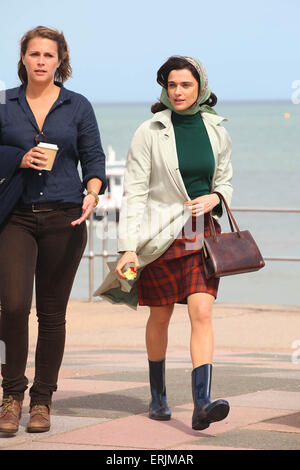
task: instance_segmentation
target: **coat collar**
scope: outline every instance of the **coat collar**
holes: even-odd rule
[[[172,111],[170,109],[166,109],[155,114],[152,119],[152,122],[160,122],[165,128],[169,128],[170,127],[172,123],[171,118]],[[227,121],[227,118],[215,114],[204,112],[206,113],[202,113],[203,120],[213,125],[218,125],[223,121]]]
[[[182,195],[185,201],[190,199],[186,190],[179,168],[175,136],[174,129],[172,123],[171,116],[172,110],[166,109],[155,114],[151,120],[151,122],[158,122],[163,126],[161,130],[160,139],[161,144],[164,148],[164,158],[171,176]],[[226,118],[210,113],[202,113],[203,119],[210,141],[215,160],[215,173],[218,163],[218,152],[219,146],[218,141],[215,136],[216,135],[217,127],[222,121],[227,120]]]

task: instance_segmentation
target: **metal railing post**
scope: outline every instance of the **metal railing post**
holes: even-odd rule
[[[89,248],[88,246],[89,252],[88,258],[89,260],[89,301],[91,302],[93,301],[93,297],[94,275],[94,239],[93,235],[94,223],[94,216],[93,211],[89,218]]]
[[[107,271],[106,264],[108,256],[108,212],[105,208],[103,211],[103,236],[102,241],[103,239],[102,246],[102,257],[103,261],[102,270],[102,279],[104,279]]]

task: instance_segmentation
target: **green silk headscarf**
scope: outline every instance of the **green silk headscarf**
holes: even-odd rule
[[[181,57],[190,63],[195,69],[199,76],[200,80],[200,84],[198,97],[195,103],[189,108],[185,110],[176,110],[172,105],[170,101],[168,96],[167,89],[163,87],[160,98],[160,102],[164,104],[168,108],[178,114],[185,115],[191,115],[195,114],[199,112],[206,112],[214,114],[218,114],[213,108],[206,104],[206,105],[202,104],[210,97],[211,91],[208,85],[208,79],[206,71],[204,65],[198,60],[194,58],[188,57]]]

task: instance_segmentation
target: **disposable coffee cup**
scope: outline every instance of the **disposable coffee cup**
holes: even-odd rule
[[[38,144],[38,147],[43,148],[45,151],[45,155],[48,157],[47,164],[43,169],[49,171],[51,171],[55,160],[58,149],[58,146],[55,144],[51,144],[42,142]]]

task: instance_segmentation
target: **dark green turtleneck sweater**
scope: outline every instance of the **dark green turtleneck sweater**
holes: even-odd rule
[[[200,196],[211,193],[211,182],[213,177],[215,166],[215,162],[213,153],[209,138],[201,114],[197,113],[193,115],[182,115],[172,112],[172,121],[174,128],[179,167],[189,198],[194,199]]]

